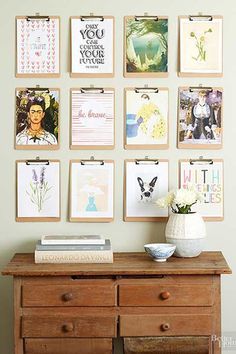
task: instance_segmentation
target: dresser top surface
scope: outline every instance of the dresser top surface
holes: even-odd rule
[[[71,275],[94,276],[146,276],[165,275],[169,274],[178,275],[184,274],[188,275],[207,274],[230,274],[232,273],[222,253],[210,251],[212,252],[203,252],[200,256],[193,258],[181,258],[173,257],[169,258],[167,262],[161,263],[154,262],[145,252],[138,252],[114,253],[114,262],[110,264],[34,264],[34,253],[17,253],[3,270],[2,275],[25,276],[56,276]]]

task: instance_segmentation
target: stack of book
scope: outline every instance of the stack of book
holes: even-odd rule
[[[113,254],[110,240],[97,235],[66,236],[46,235],[48,236],[42,236],[41,240],[37,241],[35,252],[35,263],[113,263]]]

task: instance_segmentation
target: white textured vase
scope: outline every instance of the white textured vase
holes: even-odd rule
[[[206,236],[206,228],[203,219],[200,214],[196,213],[192,213],[188,214],[170,214],[166,227],[165,234],[167,242],[171,243],[176,245],[176,249],[174,255],[180,257],[196,257],[202,252],[204,243],[204,239]]]

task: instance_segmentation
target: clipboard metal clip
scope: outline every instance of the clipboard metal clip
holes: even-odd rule
[[[39,92],[43,91],[49,93],[49,91],[50,93],[49,88],[41,88],[40,85],[36,85],[36,87],[34,88],[31,87],[27,88],[27,92]]]
[[[159,20],[158,16],[150,16],[145,14],[144,16],[134,16],[135,20],[135,21],[150,20],[157,21]]]
[[[189,15],[189,21],[211,21],[213,20],[213,16],[209,15],[202,15],[201,13],[198,15]]]
[[[26,20],[28,21],[35,20],[39,20],[39,19],[41,20],[50,21],[50,17],[48,16],[42,16],[38,13],[34,14],[36,15],[30,16],[26,16]]]
[[[136,88],[134,89],[135,93],[158,93],[159,91],[159,89],[157,88],[153,88],[149,87],[151,88],[147,87],[142,87],[144,88]]]
[[[200,156],[199,159],[190,159],[189,163],[191,164],[189,165],[199,164],[197,165],[207,164],[211,165],[213,164],[213,160],[211,159],[204,159],[203,156]]]
[[[82,160],[80,161],[81,165],[103,165],[105,164],[104,160],[95,160],[94,156],[91,156],[90,159],[86,160]]]
[[[213,88],[211,87],[205,87],[200,84],[199,86],[195,86],[189,87],[189,91],[191,92],[198,91],[202,91],[200,90],[211,92],[213,91]]]
[[[148,156],[144,156],[146,157],[143,159],[135,159],[135,164],[138,165],[148,165],[152,164],[157,165],[159,164],[159,160],[157,159],[149,159]]]
[[[49,160],[41,160],[39,156],[38,156],[34,159],[36,160],[26,160],[26,165],[48,165],[50,164]]]
[[[80,88],[82,94],[83,93],[104,93],[104,89],[102,88],[87,87],[85,88]]]
[[[104,21],[104,17],[102,16],[95,16],[92,14],[88,15],[90,16],[82,16],[80,17],[81,21]]]

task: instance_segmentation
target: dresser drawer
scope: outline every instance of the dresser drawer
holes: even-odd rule
[[[120,336],[128,337],[137,336],[171,336],[175,335],[179,336],[198,335],[206,335],[211,334],[212,324],[212,319],[211,315],[205,315],[203,314],[199,315],[195,314],[183,315],[179,314],[169,315],[160,315],[154,314],[156,315],[124,315],[120,316]]]
[[[69,315],[68,316],[59,314],[52,316],[41,315],[37,316],[23,316],[22,321],[22,337],[33,337],[40,338],[46,337],[50,338],[61,337],[116,337],[116,325],[117,321],[115,316],[89,315],[91,316]]]
[[[66,306],[116,306],[116,289],[114,285],[110,282],[107,284],[97,284],[99,283],[91,284],[93,283],[88,284],[84,283],[78,284],[79,283],[74,284],[62,285],[56,284],[52,285],[44,284],[30,284],[22,286],[22,307],[29,307]]]
[[[212,287],[206,284],[202,285],[193,285],[195,284],[187,285],[155,284],[135,284],[133,285],[123,284],[119,286],[119,305],[122,306],[210,306],[213,304],[213,300]]]
[[[68,339],[69,338],[65,338],[59,339],[61,338],[52,339],[44,338],[38,339],[32,338],[28,338],[24,340],[24,347],[25,349],[24,354],[70,354],[89,354],[93,353],[100,354],[112,354],[112,339],[102,338],[103,339],[91,338],[87,339],[87,338],[76,339],[72,338]]]

